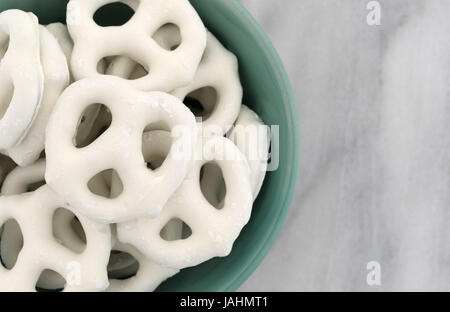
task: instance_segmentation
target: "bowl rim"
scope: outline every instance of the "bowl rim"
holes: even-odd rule
[[[240,273],[235,275],[226,286],[223,287],[222,291],[235,291],[239,289],[251,275],[261,263],[267,255],[269,251],[273,246],[285,222],[292,205],[298,179],[299,171],[300,149],[298,142],[300,142],[300,132],[297,107],[293,89],[288,75],[283,63],[271,40],[262,27],[245,7],[237,0],[230,1],[221,1],[224,6],[228,6],[229,9],[244,17],[243,22],[247,24],[256,37],[261,40],[261,47],[268,53],[268,57],[272,59],[273,63],[271,65],[286,93],[286,102],[290,116],[292,116],[291,124],[293,129],[293,136],[290,140],[294,141],[292,154],[293,160],[289,186],[284,200],[280,204],[280,208],[277,217],[273,219],[272,226],[265,237],[259,243],[260,247],[257,252],[253,254],[247,265],[243,267]]]

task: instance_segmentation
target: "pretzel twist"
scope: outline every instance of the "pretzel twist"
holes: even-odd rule
[[[167,267],[178,269],[197,265],[213,257],[228,255],[236,238],[250,218],[253,200],[248,173],[248,165],[243,156],[234,144],[228,139],[221,137],[213,137],[205,142],[206,146],[215,146],[208,159],[194,160],[189,173],[181,186],[166,204],[159,217],[152,219],[143,218],[119,224],[117,228],[119,241],[135,246],[150,259]],[[219,211],[207,201],[203,195],[200,186],[200,172],[204,164],[213,161],[221,168],[226,183],[227,191],[223,208]],[[185,222],[192,230],[191,236],[181,240],[169,241],[162,238],[160,233],[166,224],[173,219],[179,219]],[[197,146],[197,155],[203,155],[204,145],[200,142]],[[236,160],[228,160],[222,156],[229,153],[235,156]]]
[[[206,45],[206,31],[200,18],[188,0],[127,0],[119,1],[130,5],[135,11],[134,16],[124,25],[117,27],[102,27],[96,24],[93,18],[95,12],[102,6],[117,1],[111,0],[71,0],[68,5],[68,28],[75,44],[71,62],[74,75],[76,79],[98,76],[97,67],[98,62],[106,57],[123,55],[135,60],[144,66],[150,74],[142,78],[129,82],[135,87],[142,90],[151,91],[155,90],[164,91],[169,91],[189,83],[193,78]],[[173,51],[165,50],[151,36],[166,24],[174,24],[178,26],[183,39],[180,45]],[[97,42],[102,42],[101,46]]]
[[[173,148],[162,167],[154,171],[147,168],[142,152],[142,135],[147,125],[163,122],[171,129],[182,126],[189,135],[182,135],[178,138],[173,138],[173,142],[186,147],[193,146],[196,140],[195,131],[195,119],[191,112],[175,97],[159,92],[145,93],[134,89],[122,79],[114,77],[86,79],[72,85],[63,93],[47,127],[47,163],[46,182],[77,211],[99,222],[112,223],[127,221],[139,217],[156,217],[168,199],[182,182],[188,170],[193,148],[186,148],[184,157],[176,157],[177,151]],[[73,141],[76,132],[78,121],[84,109],[93,103],[104,103],[111,111],[113,118],[110,128],[89,146],[82,148],[75,147]],[[119,197],[112,199],[100,197],[89,191],[88,182],[96,174],[109,169],[116,169],[125,186]]]
[[[0,197],[0,224],[4,224],[7,220],[12,219],[17,221],[22,231],[24,239],[24,244],[14,266],[10,271],[0,266],[0,290],[15,291],[35,291],[35,285],[42,271],[46,269],[50,269],[58,273],[68,281],[63,291],[96,291],[106,289],[109,284],[106,271],[111,245],[111,236],[109,226],[97,223],[78,215],[77,216],[81,223],[86,234],[87,242],[85,250],[79,254],[63,246],[56,241],[52,233],[52,222],[55,211],[60,207],[69,209],[61,199],[46,185],[34,192],[18,195]],[[78,279],[70,283],[74,270],[74,264],[77,268]]]

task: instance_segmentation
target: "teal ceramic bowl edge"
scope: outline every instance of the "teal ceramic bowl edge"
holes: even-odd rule
[[[283,102],[288,105],[292,118],[291,122],[292,138],[294,148],[292,158],[292,171],[290,179],[290,185],[284,201],[280,206],[285,208],[280,210],[279,217],[264,243],[264,245],[257,254],[254,255],[252,265],[247,267],[229,286],[224,289],[224,291],[235,291],[248,279],[265,258],[275,242],[281,230],[285,223],[293,201],[299,174],[300,146],[300,130],[298,118],[298,111],[293,89],[290,80],[283,63],[278,53],[268,36],[263,29],[246,8],[240,4],[237,0],[229,1],[229,5],[233,5],[236,10],[240,10],[247,18],[248,23],[252,25],[255,31],[262,40],[261,44],[266,48],[272,59],[275,63],[278,71],[279,79],[285,87],[286,98]]]
[[[188,281],[199,272],[208,274],[225,262],[227,258],[216,258],[202,265],[198,268],[188,269],[185,275],[180,278],[171,279],[160,286],[159,291],[187,291],[191,290],[198,291],[235,291],[242,285],[259,265],[267,254],[284,224],[292,203],[298,176],[300,151],[299,140],[299,135],[298,113],[293,91],[286,71],[279,56],[267,35],[246,9],[236,0],[191,0],[192,4],[196,7],[208,27],[220,38],[220,30],[208,13],[222,11],[238,20],[248,31],[258,49],[262,50],[267,67],[266,71],[271,73],[276,79],[280,95],[280,101],[285,111],[282,122],[286,122],[281,131],[285,141],[283,147],[289,153],[283,158],[287,163],[288,168],[283,168],[284,175],[281,179],[288,182],[286,187],[282,189],[283,196],[277,204],[276,211],[268,227],[258,239],[256,243],[252,239],[251,242],[258,246],[252,246],[253,253],[243,255],[243,259],[236,260],[236,256],[229,258],[234,258],[229,266],[222,267],[221,272],[228,269],[226,277],[222,278],[218,282],[202,283],[198,285],[193,285]],[[0,5],[0,11],[15,8],[33,12],[39,16],[41,23],[45,24],[64,20],[66,0],[1,0]],[[268,115],[274,111],[259,112],[257,107],[250,106],[260,113]],[[263,188],[263,192],[270,191],[269,187]],[[244,229],[243,235],[251,235]],[[187,275],[187,282],[182,281]],[[238,55],[240,51],[233,51]],[[239,241],[245,240],[239,237]],[[214,275],[210,279],[214,280]]]
[[[267,34],[246,8],[237,0],[214,0],[217,9],[221,9],[232,12],[238,16],[243,17],[239,20],[246,22],[248,30],[252,30],[253,37],[258,38],[259,42],[258,48],[263,49],[267,55],[267,60],[271,61],[271,67],[284,91],[282,102],[289,111],[288,129],[289,140],[292,144],[293,149],[290,156],[291,166],[288,189],[285,194],[284,201],[279,204],[280,207],[278,217],[273,222],[273,227],[259,243],[260,247],[258,251],[252,255],[252,259],[249,260],[250,264],[243,268],[239,274],[234,274],[235,278],[230,280],[228,284],[209,290],[220,291],[236,291],[251,275],[262,262],[272,247],[286,221],[287,216],[290,210],[294,196],[298,178],[299,170],[300,148],[300,136],[297,105],[291,83],[283,63],[279,55]],[[202,0],[190,0],[203,19],[205,17],[202,13]],[[207,27],[210,28],[207,22],[204,20]],[[214,32],[216,36],[219,34]]]

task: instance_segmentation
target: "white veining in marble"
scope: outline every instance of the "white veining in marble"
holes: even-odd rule
[[[450,8],[450,0],[380,0],[382,11],[381,26],[367,26],[366,0],[242,0],[271,37],[285,63],[294,87],[298,103],[301,133],[301,164],[299,183],[291,212],[278,240],[263,263],[242,287],[242,291],[307,291],[450,290]],[[367,263],[374,260],[381,264],[381,286],[367,286]]]

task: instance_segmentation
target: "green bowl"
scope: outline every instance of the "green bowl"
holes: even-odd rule
[[[240,72],[244,90],[244,103],[256,111],[268,125],[279,125],[279,168],[268,174],[260,194],[255,204],[251,220],[235,243],[232,253],[227,257],[213,259],[197,267],[186,269],[160,286],[159,291],[236,291],[261,262],[271,247],[283,224],[291,204],[297,179],[299,158],[299,136],[298,115],[292,89],[283,65],[278,55],[266,34],[243,6],[236,0],[191,0],[206,25],[222,42],[226,47],[238,56],[240,64]],[[67,0],[0,0],[0,11],[14,8],[34,12],[39,18],[41,24],[64,21]],[[106,19],[114,18],[110,11]]]

